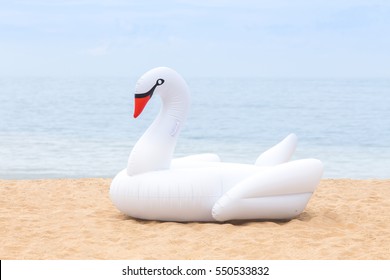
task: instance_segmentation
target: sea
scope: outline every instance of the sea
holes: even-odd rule
[[[276,144],[289,134],[294,132],[298,137],[298,146],[292,160],[307,158],[317,158],[324,163],[324,178],[382,179],[390,177],[390,79],[340,79],[266,78],[197,78],[185,77],[191,91],[191,107],[186,125],[182,129],[175,151],[175,157],[208,152],[217,153],[225,161],[252,164],[262,152]],[[0,179],[88,178],[93,177],[112,178],[126,166],[128,156],[135,143],[158,113],[161,102],[156,94],[140,117],[133,119],[134,91],[137,77],[0,77]]]

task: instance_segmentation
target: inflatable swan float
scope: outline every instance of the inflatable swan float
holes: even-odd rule
[[[111,183],[110,196],[113,203],[120,211],[132,217],[150,220],[177,221],[222,221],[244,219],[292,219],[302,212],[320,181],[323,170],[322,162],[315,159],[305,159],[288,162],[296,146],[296,136],[291,134],[281,142],[259,156],[254,165],[222,162],[216,154],[200,154],[177,159],[172,158],[178,135],[185,122],[190,102],[189,89],[182,77],[172,69],[160,66],[145,73],[136,83],[134,118],[138,117],[152,96],[159,95],[162,100],[162,107],[158,116],[135,145],[129,157],[127,168],[117,174]]]

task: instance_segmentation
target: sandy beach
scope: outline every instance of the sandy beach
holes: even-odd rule
[[[327,179],[323,180],[303,213],[295,219],[286,222],[260,221],[216,223],[184,223],[145,221],[129,218],[122,214],[111,204],[108,194],[111,179],[50,179],[46,180],[0,180],[0,259],[202,259],[208,260],[215,259],[298,259],[331,260],[346,259],[350,260],[383,259],[390,259],[390,180],[371,180]]]

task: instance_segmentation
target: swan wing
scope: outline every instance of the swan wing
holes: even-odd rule
[[[262,153],[256,160],[255,165],[260,166],[272,166],[283,163],[289,161],[293,154],[296,148],[297,144],[297,136],[292,133],[285,138],[280,142],[274,146]]]
[[[241,219],[290,219],[300,214],[306,206],[310,198],[320,181],[323,171],[323,165],[319,160],[313,159],[305,159],[290,162],[278,165],[260,173],[257,173],[241,181],[223,195],[214,205],[212,211],[212,215],[217,221],[221,221]]]

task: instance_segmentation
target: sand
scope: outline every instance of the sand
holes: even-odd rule
[[[228,222],[224,223],[187,223],[144,221],[127,217],[119,212],[111,203],[108,195],[110,179],[50,179],[48,180],[0,180],[0,259],[181,259],[198,259],[202,260],[221,259],[258,259],[281,260],[296,259],[331,260],[346,259],[351,260],[390,259],[390,180],[323,180],[303,213],[295,219],[283,222],[269,221]]]

